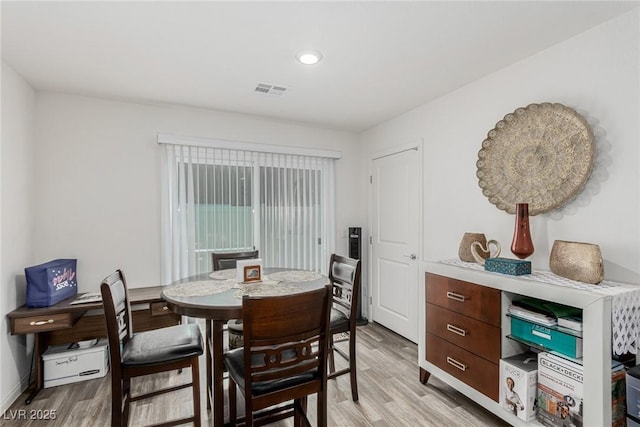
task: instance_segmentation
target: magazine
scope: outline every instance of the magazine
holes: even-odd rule
[[[73,301],[69,304],[72,305],[85,303],[100,302],[102,301],[101,293],[99,292],[88,292],[90,293],[85,293],[79,296]]]
[[[537,323],[546,326],[556,326],[558,322],[556,318],[547,315],[522,308],[517,306],[511,305],[508,310],[508,313],[525,320]]]

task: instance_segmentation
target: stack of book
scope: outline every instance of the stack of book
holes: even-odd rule
[[[583,330],[582,315],[571,315],[569,316],[561,317],[557,319],[558,326],[580,332]]]
[[[520,318],[539,324],[546,326],[556,326],[558,323],[558,319],[554,317],[545,314],[512,304],[508,310],[509,314],[513,315]]]

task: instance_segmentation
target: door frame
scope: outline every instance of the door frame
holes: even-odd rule
[[[369,190],[368,217],[369,239],[367,247],[368,248],[367,261],[368,266],[367,271],[369,287],[366,294],[369,320],[374,321],[372,300],[373,290],[373,255],[372,246],[373,218],[374,200],[372,180],[374,160],[412,150],[418,151],[418,173],[419,179],[418,188],[419,210],[418,214],[420,219],[418,233],[417,263],[419,264],[417,282],[420,287],[420,274],[423,270],[421,266],[423,262],[424,227],[424,141],[421,136],[410,142],[371,153],[369,157],[369,166],[368,171],[369,181],[368,186]],[[418,316],[420,319],[420,307],[418,307]],[[417,300],[415,304],[421,304]],[[419,288],[418,295],[420,295]]]

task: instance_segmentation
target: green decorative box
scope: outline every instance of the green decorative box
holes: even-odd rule
[[[516,259],[502,258],[486,258],[484,266],[485,270],[505,274],[518,276],[519,275],[531,274],[531,262],[529,261]]]

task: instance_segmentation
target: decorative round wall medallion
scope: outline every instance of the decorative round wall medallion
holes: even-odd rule
[[[592,170],[595,157],[595,139],[591,128],[584,118],[574,110],[561,104],[542,103],[532,104],[508,114],[489,132],[478,154],[476,175],[481,189],[490,202],[500,209],[513,215],[517,203],[528,203],[530,216],[557,209],[575,197],[583,188]]]

